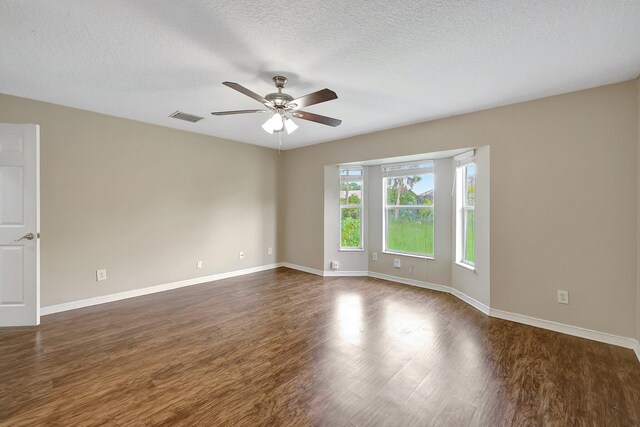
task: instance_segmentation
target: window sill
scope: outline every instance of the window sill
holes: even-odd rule
[[[455,264],[468,270],[474,271],[475,273],[475,266],[474,266],[464,263],[456,261]]]
[[[403,256],[421,259],[430,260],[435,260],[435,258],[431,256],[420,255],[403,253],[400,252],[382,251],[382,253],[397,256]]]
[[[340,247],[339,252],[364,252],[364,249],[362,248],[341,248]]]

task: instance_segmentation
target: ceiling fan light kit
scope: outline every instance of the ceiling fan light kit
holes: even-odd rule
[[[295,124],[296,123],[292,120],[288,118],[285,118],[284,121],[284,125],[288,135],[289,134],[290,134],[297,130],[299,126]]]
[[[284,122],[283,117],[277,112],[263,124],[262,127],[267,133],[272,134],[275,132],[281,132],[284,128]]]
[[[271,93],[263,97],[252,91],[234,82],[223,82],[223,84],[263,104],[268,109],[254,110],[243,110],[214,112],[210,113],[218,116],[239,114],[273,112],[273,116],[261,126],[269,134],[278,133],[286,130],[287,134],[293,133],[299,127],[290,117],[297,118],[335,127],[341,124],[341,120],[303,111],[299,109],[338,98],[336,93],[328,89],[323,89],[295,99],[290,95],[282,92],[287,82],[286,76],[274,76],[273,80],[278,92]]]

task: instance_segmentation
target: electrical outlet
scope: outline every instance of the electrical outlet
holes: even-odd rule
[[[273,248],[271,247],[269,247],[267,251],[268,255],[272,255],[273,253]]]
[[[107,280],[107,274],[106,269],[98,269],[100,270],[96,270],[96,281],[98,282],[102,281]]]
[[[373,252],[372,255],[372,259],[373,261],[377,261],[378,259],[378,254],[377,252]]]
[[[557,299],[558,303],[563,304],[569,304],[569,292],[564,290],[558,290],[557,293]]]
[[[331,270],[338,270],[339,268],[339,262],[337,261],[332,261],[331,260],[330,265]]]
[[[396,268],[401,268],[401,263],[400,259],[394,259],[393,262],[393,266]]]
[[[197,263],[197,267],[198,269],[202,269],[203,267],[203,262],[202,260],[198,260]]]
[[[239,253],[239,259],[242,260],[244,259],[244,253],[245,252],[241,251]]]

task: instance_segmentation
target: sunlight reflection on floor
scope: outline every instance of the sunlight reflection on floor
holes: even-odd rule
[[[361,296],[356,294],[344,294],[338,296],[337,303],[337,316],[339,336],[344,343],[350,343],[356,345],[360,345],[362,341],[362,329],[363,325]]]

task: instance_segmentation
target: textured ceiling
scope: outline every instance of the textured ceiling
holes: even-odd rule
[[[21,96],[259,145],[275,147],[276,139],[259,128],[266,115],[212,117],[210,111],[260,108],[260,104],[220,84],[224,80],[235,81],[263,95],[274,90],[270,77],[281,72],[290,79],[286,91],[295,97],[326,87],[336,91],[340,99],[306,109],[344,120],[337,129],[298,119],[299,131],[282,137],[285,148],[292,148],[427,120],[634,78],[640,71],[640,0],[436,1],[371,0],[367,1],[326,0],[321,2],[238,0],[231,1],[79,0],[3,0],[0,4],[0,92]],[[177,110],[206,117],[195,125],[166,117]]]

